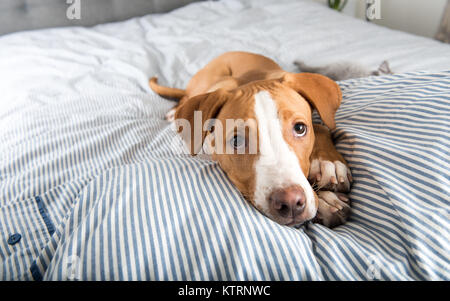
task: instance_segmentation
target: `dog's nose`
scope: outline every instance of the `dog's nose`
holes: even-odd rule
[[[269,199],[270,205],[273,210],[280,216],[286,218],[290,217],[295,218],[303,212],[306,205],[306,201],[304,192],[302,188],[298,186],[290,186],[283,189],[276,190],[270,194]]]

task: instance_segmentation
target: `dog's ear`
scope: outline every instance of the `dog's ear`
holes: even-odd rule
[[[210,124],[206,125],[204,123],[217,117],[228,98],[228,92],[219,88],[217,91],[195,96],[184,101],[181,105],[176,108],[175,115],[175,121],[178,131],[189,148],[191,154],[194,155],[198,154],[202,148],[208,130],[204,128],[209,128]]]
[[[283,84],[288,86],[296,91],[306,99],[318,112],[322,120],[328,128],[333,129],[336,127],[334,117],[336,112],[340,105],[342,97],[342,94],[338,84],[334,81],[327,77],[319,74],[309,73],[287,73],[280,79]]]

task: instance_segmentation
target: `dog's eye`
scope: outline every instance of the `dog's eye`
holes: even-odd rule
[[[245,145],[245,141],[244,137],[243,137],[239,135],[235,135],[230,141],[230,143],[234,149],[238,149]]]
[[[293,132],[295,137],[301,137],[305,135],[307,131],[307,126],[304,124],[300,122],[299,122],[295,124],[293,128]]]

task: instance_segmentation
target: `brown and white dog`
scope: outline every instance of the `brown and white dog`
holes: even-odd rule
[[[281,224],[291,226],[298,225],[314,218],[326,226],[332,227],[343,223],[350,213],[349,200],[344,193],[349,191],[352,179],[347,163],[334,147],[329,130],[335,128],[334,116],[341,102],[341,92],[339,86],[333,81],[325,76],[309,73],[290,73],[283,70],[274,61],[261,55],[243,52],[227,52],[210,62],[193,77],[185,90],[160,86],[155,78],[150,79],[150,88],[161,96],[180,99],[179,104],[165,117],[177,121],[187,121],[191,126],[188,134],[182,136],[189,144],[189,148],[192,155],[199,153],[208,141],[206,150],[218,163],[246,199],[265,215]],[[226,124],[227,120],[238,120],[249,121],[244,129],[236,127],[218,127],[216,123]],[[193,142],[195,134],[195,114],[202,112],[201,120],[200,137],[199,142]],[[325,126],[312,123],[312,109],[317,110]],[[217,144],[232,146],[233,152],[217,152]],[[249,137],[257,137],[256,152],[249,151],[250,145]],[[215,120],[214,124],[206,126],[211,120]]]

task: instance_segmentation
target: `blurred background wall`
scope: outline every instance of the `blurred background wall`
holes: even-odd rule
[[[372,22],[390,28],[428,37],[433,38],[438,30],[447,0],[380,0],[381,19],[370,21]],[[342,12],[343,13],[363,19],[365,19],[365,14],[366,0],[348,0],[347,4]],[[328,0],[314,0],[326,4]]]

